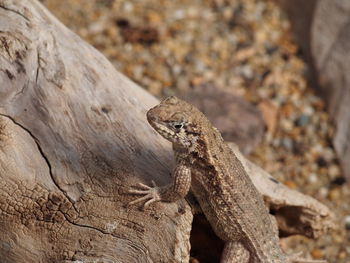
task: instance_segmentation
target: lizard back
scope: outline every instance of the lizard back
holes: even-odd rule
[[[165,138],[172,142],[178,166],[190,170],[192,179],[191,188],[199,202],[204,213],[217,235],[226,242],[239,241],[250,252],[251,262],[270,262],[277,263],[288,262],[287,258],[281,250],[277,234],[261,195],[253,184],[240,161],[225,143],[220,133],[200,111],[192,105],[175,97],[169,97],[147,112],[148,120],[155,130]]]
[[[178,147],[174,144],[174,150],[177,162],[187,162],[191,168],[192,179],[191,188],[200,204],[203,211],[218,236],[225,241],[241,241],[248,249],[253,257],[257,258],[259,261],[279,263],[288,261],[284,254],[279,246],[279,240],[276,231],[262,197],[245,171],[243,165],[224,141],[220,133],[200,111],[193,107],[191,108],[193,121],[200,125],[200,130],[199,135],[192,147],[197,149],[187,153],[182,147]]]

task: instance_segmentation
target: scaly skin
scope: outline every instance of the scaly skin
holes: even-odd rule
[[[161,187],[150,187],[139,183],[139,189],[131,189],[128,193],[145,195],[129,204],[144,202],[144,208],[157,201],[172,202],[184,197],[191,188],[201,207],[201,208],[215,232],[225,243],[221,263],[228,263],[262,262],[271,263],[302,262],[302,260],[292,260],[284,254],[279,246],[279,240],[267,209],[261,196],[246,173],[241,163],[224,141],[217,129],[213,127],[207,118],[195,107],[175,97],[169,97],[147,112],[147,118],[152,127],[162,136],[172,142],[177,164],[174,170],[174,183]]]

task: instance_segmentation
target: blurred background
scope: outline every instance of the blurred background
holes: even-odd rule
[[[350,189],[345,179],[344,157],[335,145],[337,117],[328,106],[334,104],[326,98],[333,98],[330,92],[325,91],[325,86],[332,86],[326,73],[321,81],[327,84],[322,87],[315,85],[321,79],[315,75],[325,68],[321,62],[315,61],[313,54],[313,43],[319,43],[316,38],[312,43],[312,25],[310,20],[315,14],[315,1],[304,1],[304,7],[299,0],[293,4],[266,0],[179,0],[175,1],[157,0],[40,0],[52,13],[68,27],[104,54],[118,70],[159,98],[176,95],[186,99],[199,107],[221,131],[226,141],[234,141],[248,157],[286,185],[320,200],[335,212],[340,228],[316,241],[297,236],[282,240],[282,247],[310,253],[314,259],[326,258],[331,262],[350,263]],[[196,251],[192,251],[193,260],[196,260]],[[330,58],[321,58],[327,62]]]

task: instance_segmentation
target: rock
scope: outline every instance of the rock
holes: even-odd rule
[[[293,141],[289,138],[283,138],[282,141],[282,145],[287,151],[291,151],[293,147]]]
[[[309,182],[313,184],[316,183],[317,183],[318,179],[318,177],[315,173],[311,173],[309,177],[307,178]]]
[[[296,125],[299,126],[303,127],[303,126],[307,125],[310,119],[309,116],[305,115],[301,115],[296,121]]]
[[[182,96],[187,101],[198,107],[220,131],[226,141],[231,141],[235,142],[243,153],[248,154],[261,142],[265,126],[261,114],[257,108],[243,99],[223,90],[217,88],[211,84],[205,83],[195,87]]]
[[[345,178],[341,176],[338,176],[331,181],[331,185],[340,186],[344,184],[345,182]]]
[[[350,215],[346,216],[344,220],[345,226],[346,229],[349,230],[350,230]]]
[[[317,248],[316,248],[312,250],[311,253],[312,257],[315,259],[322,259],[324,257],[323,252],[323,251]]]
[[[264,120],[267,127],[267,131],[271,136],[274,134],[276,127],[278,111],[278,108],[271,102],[266,100],[261,102],[258,105],[258,107],[262,114]]]
[[[297,187],[296,183],[294,181],[288,180],[284,182],[285,185],[292,189],[296,189]]]
[[[339,200],[340,194],[340,190],[338,188],[334,188],[330,190],[328,194],[329,199],[333,201]]]
[[[157,28],[156,27],[146,26],[131,26],[129,21],[127,19],[121,18],[116,20],[116,25],[120,28],[122,36],[126,42],[137,43],[141,43],[147,45],[149,45],[159,41],[159,33]]]

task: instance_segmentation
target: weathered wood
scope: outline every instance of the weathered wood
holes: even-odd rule
[[[0,202],[0,262],[68,262],[78,260],[93,262],[97,259],[102,262],[189,262],[189,239],[192,217],[189,205],[183,200],[173,204],[156,203],[144,212],[135,207],[126,207],[127,202],[136,198],[126,194],[126,188],[141,181],[148,184],[154,179],[159,186],[169,183],[173,157],[169,143],[156,134],[147,123],[145,116],[146,110],[157,103],[156,99],[119,73],[112,66],[103,56],[56,20],[38,1],[0,0]],[[314,204],[318,209],[310,209],[317,214],[300,223],[302,229],[304,224],[312,229],[311,233],[318,233],[326,230],[330,225],[327,220],[331,213],[316,201],[299,194],[300,198]],[[281,210],[295,196],[285,196],[275,191],[270,192],[270,184],[258,182],[267,188],[258,187],[272,208]],[[270,182],[269,176],[246,166],[250,175],[261,174],[262,181]]]
[[[276,217],[279,229],[282,235],[288,235],[299,234],[313,238],[317,238],[331,229],[335,229],[335,216],[327,207],[316,200],[297,191],[291,189],[275,180],[274,178],[261,168],[248,160],[241,154],[237,146],[231,143],[230,145],[232,149],[243,164],[246,170],[250,176],[254,184],[263,196],[266,203],[270,210]]]
[[[183,201],[173,205],[156,204],[153,208],[144,212],[135,207],[127,207],[124,205],[135,197],[125,194],[125,188],[141,180],[149,184],[153,178],[160,185],[169,181],[172,156],[169,145],[158,136],[146,122],[145,111],[158,101],[115,70],[105,57],[66,28],[58,21],[38,1],[0,1],[0,111],[1,115],[0,178],[0,262],[50,262],[76,260],[110,262],[189,262],[189,234],[192,218],[189,206]]]
[[[327,101],[330,114],[336,126],[336,132],[333,139],[334,146],[339,158],[345,176],[350,180],[350,73],[350,1],[346,0],[319,0],[315,10],[314,17],[311,29],[311,49],[316,71],[317,69],[319,83],[323,94]]]
[[[336,127],[333,143],[345,176],[350,180],[350,76],[349,72],[350,68],[350,2],[347,0],[307,0],[309,1],[297,0],[292,1],[284,0],[277,0],[286,11],[290,17],[297,42],[302,48],[312,74],[312,81],[318,89],[320,95],[324,98],[327,103],[329,113]]]

